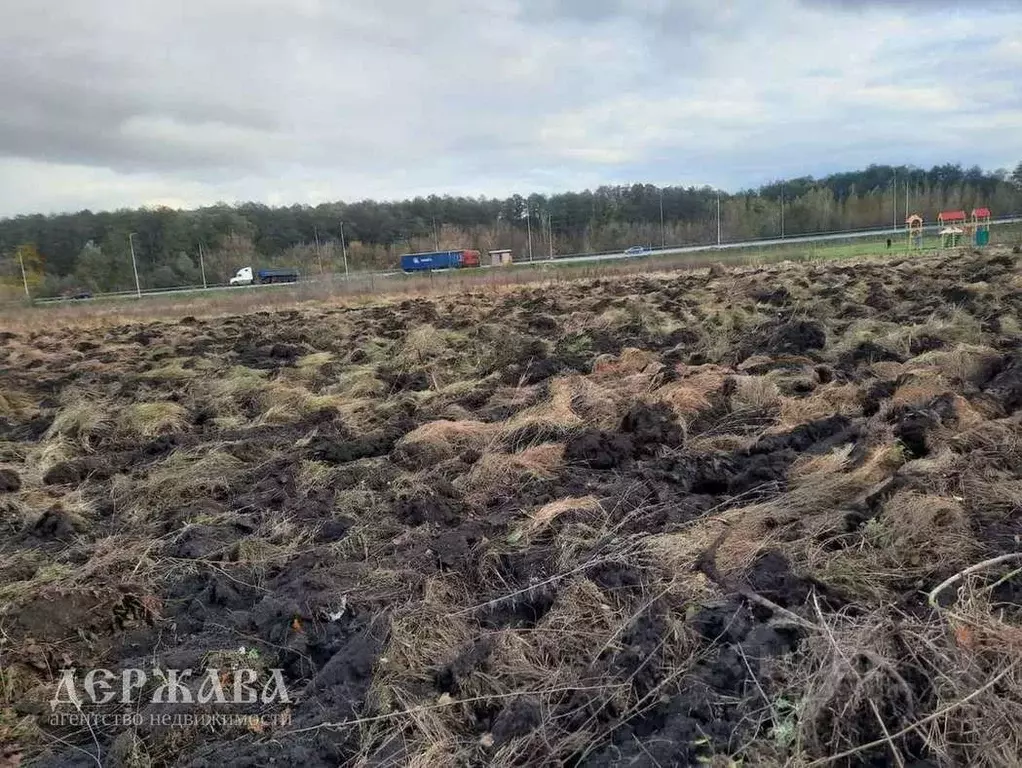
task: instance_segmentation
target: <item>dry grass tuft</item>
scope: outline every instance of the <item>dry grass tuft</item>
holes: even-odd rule
[[[329,394],[336,394],[354,398],[369,398],[381,396],[386,392],[387,386],[376,377],[375,366],[371,365],[353,367],[339,374],[335,383],[325,391]]]
[[[162,361],[161,365],[143,372],[139,376],[147,381],[162,382],[183,382],[198,378],[204,373],[196,368],[185,368],[184,363],[189,362],[189,358],[179,358]]]
[[[153,437],[166,432],[172,433],[181,431],[187,423],[187,412],[185,408],[176,403],[165,401],[136,403],[129,406],[125,409],[118,420],[118,428],[122,431],[142,437]]]
[[[0,416],[19,416],[35,409],[35,403],[32,397],[25,393],[11,388],[7,388],[0,392]]]
[[[590,426],[612,430],[618,426],[628,403],[625,396],[603,383],[598,383],[587,377],[581,377],[573,382],[574,390],[571,406],[573,411]]]
[[[198,499],[222,497],[228,492],[244,465],[240,460],[218,447],[206,450],[179,451],[154,466],[140,482],[119,474],[113,481],[112,495],[129,519],[142,525],[159,518],[166,512],[175,511]]]
[[[609,355],[601,355],[593,362],[593,374],[598,377],[607,376],[626,376],[641,373],[650,365],[658,361],[658,356],[652,352],[629,347],[624,349],[619,356]]]
[[[1001,356],[997,351],[989,347],[971,344],[959,344],[949,350],[938,350],[922,354],[909,361],[906,365],[911,367],[922,366],[932,366],[941,372],[947,379],[976,384],[987,381],[1000,364]]]
[[[701,411],[709,408],[711,404],[705,393],[687,384],[681,383],[673,383],[656,390],[649,398],[652,402],[663,403],[670,407],[680,418],[685,419],[697,414]]]
[[[891,404],[895,406],[901,406],[920,407],[927,404],[936,398],[948,392],[950,388],[949,384],[940,374],[930,373],[926,375],[914,375],[905,383],[897,389],[891,399]]]
[[[104,402],[81,397],[61,407],[45,435],[47,440],[61,439],[75,444],[88,451],[93,450],[97,442],[109,434],[113,426],[113,421]]]
[[[857,415],[862,412],[858,397],[860,389],[857,385],[831,383],[817,388],[812,394],[804,398],[782,397],[780,403],[780,423],[785,426],[792,426],[838,414],[849,416]]]
[[[508,501],[512,500],[531,483],[553,478],[564,463],[564,445],[556,443],[548,443],[527,448],[517,453],[488,452],[475,463],[470,471],[455,481],[455,487],[462,491],[470,502],[479,505],[484,505],[489,501],[501,499]]]
[[[573,404],[577,377],[558,377],[549,382],[549,396],[546,400],[525,409],[503,423],[501,431],[501,438],[510,441],[513,447],[517,447],[523,434],[530,436],[534,434],[563,436],[584,424],[583,420],[573,410]]]
[[[1004,643],[996,630],[1005,626],[991,613],[989,605],[971,590],[972,599],[951,618],[910,616],[885,608],[865,614],[817,615],[823,631],[808,638],[805,651],[792,659],[797,664],[788,675],[797,716],[789,722],[795,747],[809,765],[841,764],[843,760],[882,756],[889,764],[906,765],[910,755],[923,745],[928,755],[942,765],[965,765],[992,768],[1014,764],[1022,746],[1022,668],[1017,659],[1018,646]]]
[[[406,363],[416,365],[424,365],[442,355],[450,346],[450,341],[447,333],[429,324],[416,325],[405,337],[401,347],[400,356]]]
[[[585,513],[594,512],[603,512],[602,507],[596,497],[590,495],[583,497],[574,497],[562,499],[548,503],[530,514],[528,520],[522,529],[525,536],[530,536],[548,527],[563,514],[571,512]]]
[[[777,407],[780,403],[780,391],[775,381],[765,376],[739,376],[735,378],[736,388],[731,398],[732,407],[750,410],[767,410]]]
[[[439,420],[426,423],[408,433],[398,441],[395,448],[399,453],[415,456],[429,456],[429,463],[452,458],[466,450],[483,451],[492,441],[495,434],[496,426],[474,420],[455,421]]]
[[[869,525],[869,534],[896,565],[938,567],[942,569],[955,568],[969,560],[978,551],[978,545],[971,535],[968,514],[959,502],[947,497],[904,490],[896,494],[885,503],[881,515]]]

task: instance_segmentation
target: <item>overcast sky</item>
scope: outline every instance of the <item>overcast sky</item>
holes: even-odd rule
[[[744,188],[782,177],[860,168],[870,163],[976,163],[990,170],[1022,162],[1022,1],[1008,0],[333,0],[2,0],[0,36],[0,215],[160,204],[183,207],[249,200],[282,204],[439,194],[529,194],[631,182]]]

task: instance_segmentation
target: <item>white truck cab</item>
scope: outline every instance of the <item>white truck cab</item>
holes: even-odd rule
[[[251,267],[247,266],[239,269],[236,274],[229,280],[229,285],[233,286],[238,285],[251,285],[254,281],[253,271]]]

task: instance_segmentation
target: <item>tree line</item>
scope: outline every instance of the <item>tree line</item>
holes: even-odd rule
[[[0,278],[10,294],[29,282],[32,295],[49,296],[80,290],[109,291],[133,289],[132,247],[142,288],[224,283],[240,266],[295,266],[308,274],[342,271],[345,255],[351,271],[396,267],[401,253],[447,248],[512,249],[517,259],[540,259],[556,254],[619,250],[636,245],[652,246],[716,242],[719,204],[721,235],[724,241],[885,226],[903,222],[908,211],[934,222],[938,211],[987,206],[998,216],[1022,212],[1022,162],[1012,173],[948,164],[927,169],[873,165],[863,170],[779,181],[736,193],[721,193],[709,187],[604,186],[594,190],[546,195],[513,195],[505,199],[435,196],[392,202],[335,202],[312,206],[271,207],[256,203],[222,204],[191,210],[158,208],[45,215],[24,215],[0,220]]]

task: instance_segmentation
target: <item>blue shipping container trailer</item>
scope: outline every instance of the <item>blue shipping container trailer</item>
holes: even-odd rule
[[[461,249],[455,250],[428,252],[402,255],[401,260],[401,269],[407,273],[419,271],[427,271],[453,269],[468,267],[478,267],[480,263],[480,256],[479,251]]]

